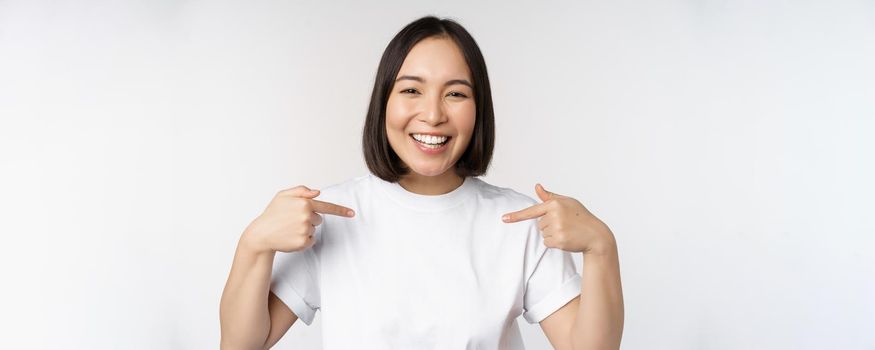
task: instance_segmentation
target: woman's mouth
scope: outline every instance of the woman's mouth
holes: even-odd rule
[[[452,137],[448,136],[443,136],[420,134],[415,134],[410,134],[411,140],[415,143],[420,150],[427,154],[433,155],[434,154],[438,154],[442,152],[446,149],[449,142]]]

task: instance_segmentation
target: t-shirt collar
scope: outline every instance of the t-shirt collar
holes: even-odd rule
[[[371,177],[383,191],[387,195],[395,201],[404,206],[414,210],[423,211],[439,211],[448,209],[459,205],[473,194],[477,179],[471,176],[465,177],[462,185],[445,194],[437,195],[426,195],[414,193],[404,189],[398,182],[388,182],[372,174]]]

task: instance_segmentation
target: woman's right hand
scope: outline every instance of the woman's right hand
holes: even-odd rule
[[[301,185],[278,192],[263,212],[245,229],[244,236],[247,245],[258,252],[291,252],[306,249],[314,243],[313,235],[315,231],[315,227],[323,222],[323,217],[318,213],[350,217],[354,217],[354,212],[350,209],[336,204],[312,199],[319,195],[319,190],[313,190]]]

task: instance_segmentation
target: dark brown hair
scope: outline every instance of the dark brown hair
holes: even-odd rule
[[[426,16],[407,25],[390,41],[383,54],[378,68],[362,135],[364,157],[370,172],[386,181],[396,182],[404,175],[408,174],[410,169],[404,166],[396,152],[391,148],[386,133],[386,105],[396,77],[404,60],[412,47],[421,40],[432,37],[447,37],[453,40],[462,52],[472,76],[476,113],[475,125],[469,145],[454,166],[455,173],[462,177],[484,175],[491,160],[494,144],[494,117],[490,86],[485,61],[479,48],[472,36],[460,25],[452,20]]]

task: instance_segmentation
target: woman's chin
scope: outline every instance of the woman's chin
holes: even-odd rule
[[[410,170],[421,176],[428,176],[426,177],[438,176],[444,174],[448,169],[443,167],[423,166],[414,166]]]

